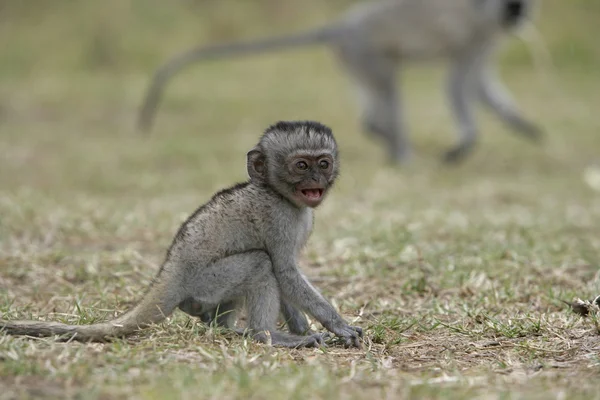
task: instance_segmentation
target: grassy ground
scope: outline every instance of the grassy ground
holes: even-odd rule
[[[143,139],[133,131],[136,110],[151,71],[165,57],[197,42],[279,32],[313,25],[344,8],[347,2],[295,2],[260,0],[233,13],[234,1],[128,2],[73,2],[15,1],[0,2],[0,290],[0,318],[36,318],[85,324],[109,318],[130,308],[153,277],[179,224],[217,189],[245,179],[244,156],[267,125],[279,119],[317,119],[333,127],[341,146],[343,169],[339,185],[318,212],[315,229],[300,265],[348,319],[365,328],[364,349],[282,350],[255,344],[206,326],[177,311],[169,321],[129,339],[108,344],[57,343],[53,341],[0,336],[0,398],[270,398],[600,398],[600,330],[597,319],[576,316],[559,300],[600,295],[600,194],[584,182],[584,169],[600,159],[600,93],[597,1],[547,0],[538,21],[557,64],[552,76],[533,68],[523,45],[512,43],[503,56],[503,75],[527,114],[542,122],[549,135],[543,149],[521,141],[485,114],[481,115],[483,139],[475,155],[459,168],[445,169],[438,162],[442,151],[452,144],[454,129],[440,93],[441,71],[435,67],[408,70],[404,82],[412,139],[418,156],[410,168],[398,169],[384,165],[381,149],[361,133],[350,90],[329,54],[321,49],[208,65],[187,71],[170,87],[151,137]]]

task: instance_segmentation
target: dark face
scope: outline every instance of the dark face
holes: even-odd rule
[[[317,207],[323,200],[327,191],[333,182],[334,178],[334,161],[330,154],[323,154],[315,156],[305,155],[302,154],[289,157],[285,165],[287,170],[285,179],[288,184],[289,192],[288,196],[294,203],[300,206]]]
[[[528,0],[505,0],[504,7],[502,19],[503,24],[508,28],[514,27],[525,18],[528,11]]]
[[[262,186],[267,186],[279,193],[297,207],[317,207],[323,200],[336,179],[339,172],[338,154],[337,145],[330,128],[313,121],[295,121],[289,122],[282,121],[267,129],[257,145],[247,153],[247,171],[252,182]]]

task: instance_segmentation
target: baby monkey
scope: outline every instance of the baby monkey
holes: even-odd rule
[[[247,153],[247,169],[249,180],[216,193],[210,200],[195,211],[180,227],[167,252],[165,260],[156,277],[141,300],[134,308],[112,321],[89,325],[70,325],[52,322],[0,320],[0,330],[13,335],[47,336],[58,335],[79,341],[101,341],[130,334],[141,328],[162,321],[178,307],[189,314],[234,330],[236,309],[245,304],[248,320],[246,332],[259,342],[290,348],[322,346],[329,333],[311,333],[304,311],[311,315],[329,331],[341,338],[346,346],[360,347],[361,328],[349,325],[298,269],[297,259],[311,232],[313,223],[313,209],[319,206],[333,185],[339,172],[337,144],[330,128],[314,121],[281,121],[267,128],[257,145]],[[276,330],[279,313],[284,315],[291,333]]]

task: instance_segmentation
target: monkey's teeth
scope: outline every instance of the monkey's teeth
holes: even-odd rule
[[[316,199],[320,198],[322,193],[323,192],[319,189],[304,189],[306,190],[302,190],[302,192],[307,198]]]

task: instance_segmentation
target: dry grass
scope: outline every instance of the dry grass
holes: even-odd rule
[[[123,341],[106,344],[58,343],[46,340],[0,336],[0,398],[279,398],[565,398],[600,398],[600,332],[597,318],[580,318],[560,301],[600,295],[600,195],[583,182],[583,169],[600,158],[600,124],[595,107],[600,103],[597,46],[585,35],[595,32],[589,23],[600,11],[592,1],[547,1],[541,21],[558,66],[554,80],[544,80],[530,65],[518,44],[507,53],[504,76],[528,114],[543,122],[549,137],[543,149],[524,143],[482,113],[483,140],[473,158],[456,169],[445,169],[438,164],[440,153],[452,143],[453,127],[438,89],[441,77],[438,68],[411,69],[404,79],[413,140],[418,156],[411,167],[400,170],[383,164],[381,150],[361,133],[347,84],[326,52],[317,49],[206,66],[186,73],[171,86],[152,137],[143,140],[132,131],[136,108],[150,72],[160,58],[191,43],[195,32],[209,38],[270,31],[268,25],[228,25],[225,15],[230,4],[160,6],[169,22],[153,32],[127,7],[113,20],[108,10],[96,19],[111,22],[112,39],[92,23],[72,38],[60,13],[43,20],[54,49],[48,58],[26,28],[37,19],[9,1],[17,45],[9,49],[13,64],[4,63],[0,75],[0,318],[36,318],[86,324],[114,316],[132,306],[152,278],[179,223],[216,190],[245,178],[244,156],[264,127],[278,119],[314,118],[332,126],[342,147],[343,174],[335,191],[318,212],[315,231],[302,258],[302,268],[348,318],[367,330],[363,349],[281,350],[251,343],[229,333],[205,326],[177,311],[169,321]],[[269,18],[259,11],[267,9],[279,17],[271,28],[283,31],[286,25],[304,26],[293,15],[300,9],[291,7],[252,9],[257,21]],[[94,68],[82,62],[81,44],[96,31]],[[198,7],[195,15],[212,22],[193,29],[187,7]],[[338,1],[318,16],[322,19],[343,5]],[[75,14],[99,9],[88,4],[71,10]],[[177,17],[189,24],[176,29],[171,20]],[[150,21],[160,12],[148,10]],[[111,65],[113,50],[120,61]]]

